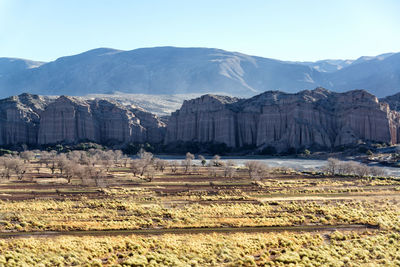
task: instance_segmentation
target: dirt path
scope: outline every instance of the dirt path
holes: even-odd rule
[[[348,225],[315,225],[293,226],[281,226],[253,227],[228,227],[206,228],[192,228],[150,229],[120,230],[86,231],[69,231],[61,232],[53,231],[31,232],[0,232],[0,239],[11,238],[49,237],[61,236],[65,235],[72,236],[107,236],[130,235],[152,235],[175,234],[187,234],[210,233],[235,233],[239,232],[246,233],[257,233],[280,232],[332,232],[337,230],[340,231],[361,231],[379,229],[379,226],[369,225],[352,224]]]
[[[337,195],[333,194],[330,197],[328,193],[324,196],[320,195],[292,196],[272,197],[263,197],[251,196],[254,198],[262,202],[277,201],[302,201],[325,200],[352,200],[356,199],[360,200],[365,199],[367,200],[373,198],[400,198],[400,194],[378,194],[369,193],[365,194],[349,194]]]

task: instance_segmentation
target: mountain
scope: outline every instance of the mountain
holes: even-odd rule
[[[334,72],[350,65],[355,61],[353,60],[332,60],[329,59],[325,60],[321,60],[314,62],[294,62],[303,65],[309,66],[320,72]]]
[[[389,53],[374,57],[362,57],[356,60],[323,60],[315,62],[291,62],[253,56],[211,48],[154,47],[125,51],[106,48],[95,49],[76,55],[64,57],[47,63],[13,59],[0,58],[0,96],[7,96],[18,93],[26,92],[45,95],[58,95],[62,94],[80,96],[88,94],[103,94],[118,92],[130,94],[157,94],[161,95],[186,94],[222,93],[242,97],[246,97],[270,90],[278,90],[292,93],[321,86],[336,91],[343,91],[356,88],[365,89],[381,97],[400,91],[400,54]]]
[[[83,97],[85,99],[89,100],[98,98],[99,99],[111,100],[119,103],[126,106],[130,106],[131,105],[142,108],[144,110],[154,114],[158,116],[169,116],[173,112],[180,108],[184,100],[189,100],[201,96],[201,94],[181,94],[165,95],[151,94],[153,95],[145,94],[129,94],[117,92],[113,94],[90,94]]]
[[[353,89],[355,88],[364,89],[380,97],[391,95],[400,92],[400,53],[395,54],[389,54],[386,56],[380,56],[373,58],[356,60],[349,66],[338,71],[326,74],[324,83],[325,87],[335,91],[341,92]]]
[[[38,67],[44,64],[44,62],[34,61],[15,58],[0,58],[0,77],[11,74],[20,72],[26,70]]]

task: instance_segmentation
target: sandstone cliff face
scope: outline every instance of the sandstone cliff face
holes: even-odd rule
[[[66,142],[71,143],[77,140],[95,140],[95,131],[89,105],[85,102],[66,96],[61,96],[48,106],[42,114],[41,116],[38,139],[38,144],[45,144],[61,142]]]
[[[211,142],[225,143],[231,147],[240,147],[246,145],[254,145],[261,147],[270,145],[282,150],[292,147],[296,148],[317,146],[327,148],[355,143],[360,140],[394,143],[398,140],[393,137],[399,125],[395,119],[396,115],[384,105],[374,96],[362,90],[351,91],[344,93],[334,93],[321,88],[310,91],[306,90],[296,94],[288,94],[276,91],[269,91],[249,99],[239,100],[234,98],[206,95],[192,101],[185,101],[181,109],[173,113],[168,124],[165,143],[180,141]]]
[[[22,94],[1,100],[0,101],[0,145],[25,144],[52,144],[61,142],[72,143],[83,141],[91,141],[104,144],[111,143],[146,142],[156,143],[163,140],[166,125],[156,116],[137,108],[127,107],[112,101],[102,100],[93,100],[85,101],[75,97],[62,96],[54,100],[36,95]]]
[[[387,111],[390,115],[391,120],[390,121],[390,127],[392,139],[392,143],[399,143],[400,141],[400,93],[397,93],[397,94],[380,99],[380,102],[382,102],[383,108],[387,110]]]
[[[75,98],[62,96],[47,107],[41,116],[38,140],[38,144],[48,144],[62,142],[75,142],[87,140],[102,143],[119,142],[117,143],[138,142],[160,142],[164,132],[165,124],[160,121],[157,117],[144,111],[136,110],[132,110],[115,102],[104,100],[95,100],[85,101]]]
[[[0,100],[0,145],[15,144],[21,143],[22,144],[36,144],[38,135],[40,116],[49,100],[41,96],[26,94],[23,94]]]
[[[104,144],[111,143],[144,142],[159,143],[157,142],[172,143],[178,141],[210,142],[225,143],[231,147],[240,147],[250,145],[259,147],[274,146],[280,151],[290,148],[316,147],[327,148],[355,143],[361,140],[392,143],[400,143],[400,112],[391,110],[389,104],[380,101],[374,96],[362,90],[351,91],[344,93],[334,93],[321,88],[310,91],[303,91],[296,94],[289,94],[276,91],[270,91],[248,99],[240,99],[223,96],[207,95],[184,102],[180,110],[174,112],[168,121],[168,125],[155,115],[133,106],[125,106],[113,101],[103,100],[84,100],[72,97],[62,96],[54,100],[40,96],[25,94],[0,100],[0,145],[19,144],[52,144],[61,142],[72,143],[83,141],[91,141]],[[397,106],[392,100],[390,106]]]

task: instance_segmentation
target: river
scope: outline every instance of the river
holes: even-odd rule
[[[282,158],[278,157],[272,158],[265,158],[243,157],[228,157],[221,157],[221,161],[226,161],[230,160],[234,161],[237,165],[242,166],[248,161],[261,161],[265,163],[271,167],[288,167],[300,171],[305,171],[320,170],[326,165],[327,161],[325,160],[308,159],[290,158]],[[389,167],[375,164],[370,166],[376,166],[380,168],[383,168],[388,176],[400,177],[400,168]],[[178,161],[184,160],[185,156],[157,155],[156,155],[156,157],[166,160],[171,161],[175,160]],[[201,165],[200,160],[196,159],[192,162],[197,165]],[[209,161],[212,157],[206,157],[206,160]]]

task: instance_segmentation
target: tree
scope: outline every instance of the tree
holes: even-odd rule
[[[185,172],[186,173],[190,173],[192,165],[192,162],[194,158],[194,155],[189,152],[188,153],[187,151],[185,160],[182,161],[182,165],[184,166]]]
[[[136,160],[132,160],[131,165],[131,170],[133,174],[135,177],[139,174],[141,173],[142,169],[142,162],[138,159],[134,159]]]
[[[69,163],[70,162],[66,156],[65,154],[59,154],[55,159],[56,164],[58,169],[60,170],[60,173],[62,176],[65,169]]]
[[[166,160],[156,159],[154,163],[155,167],[156,170],[160,170],[163,173],[165,169],[168,165],[168,162]]]
[[[153,154],[149,152],[147,152],[143,149],[140,149],[138,153],[140,163],[141,167],[141,174],[139,175],[143,176],[146,171],[146,170],[151,164],[153,160]]]
[[[3,178],[5,178],[10,179],[11,175],[12,167],[12,158],[11,158],[7,156],[2,156],[0,159],[0,168],[1,168],[0,172],[0,176]]]
[[[105,178],[105,174],[103,170],[101,168],[97,168],[93,166],[89,165],[84,168],[84,172],[86,179],[88,179],[90,181],[94,181],[94,182],[97,187],[101,187],[104,186],[104,182],[103,179]]]
[[[328,158],[327,162],[324,168],[327,173],[331,175],[335,175],[337,173],[337,169],[339,164],[339,160],[334,158]]]
[[[148,181],[151,182],[154,178],[156,171],[154,167],[155,166],[149,165],[146,169],[144,174]]]
[[[210,165],[212,165],[216,167],[218,167],[222,166],[222,164],[220,160],[222,158],[218,155],[215,155],[210,162]]]
[[[258,161],[248,161],[244,164],[247,169],[250,179],[255,179],[253,180],[260,179],[267,173],[269,168],[268,167],[265,163]]]
[[[22,180],[23,177],[27,170],[27,168],[24,162],[19,157],[15,157],[11,159],[11,164],[12,168],[14,171],[18,179],[18,180]]]
[[[176,173],[176,172],[178,168],[178,163],[175,161],[171,161],[169,164],[172,173]]]
[[[54,174],[56,169],[57,169],[57,166],[55,161],[54,160],[52,161],[51,162],[49,166],[50,169],[52,174]]]
[[[386,171],[382,168],[374,166],[370,168],[371,175],[377,177],[382,177],[386,176]]]
[[[113,150],[115,151],[110,150],[114,153],[112,153],[113,155],[114,164],[117,165],[119,162],[123,157],[123,152],[120,150]]]
[[[105,168],[108,173],[110,169],[113,165],[113,163],[114,161],[110,158],[107,157],[102,160],[102,164]]]
[[[21,160],[22,158],[26,164],[27,161],[28,162],[30,162],[35,156],[35,154],[31,151],[24,151],[20,153]]]
[[[203,167],[205,166],[207,162],[204,156],[200,155],[199,154],[198,158],[200,161]]]
[[[234,161],[230,160],[228,160],[224,165],[223,167],[224,171],[224,177],[226,177],[233,178],[236,172],[236,165]]]
[[[218,172],[218,168],[217,167],[213,165],[209,165],[207,169],[208,169],[208,171],[209,175],[213,177],[217,177]]]
[[[71,183],[71,179],[76,175],[78,174],[78,175],[82,172],[78,169],[82,166],[78,163],[70,160],[68,160],[64,167],[64,176],[67,180],[69,185]]]

